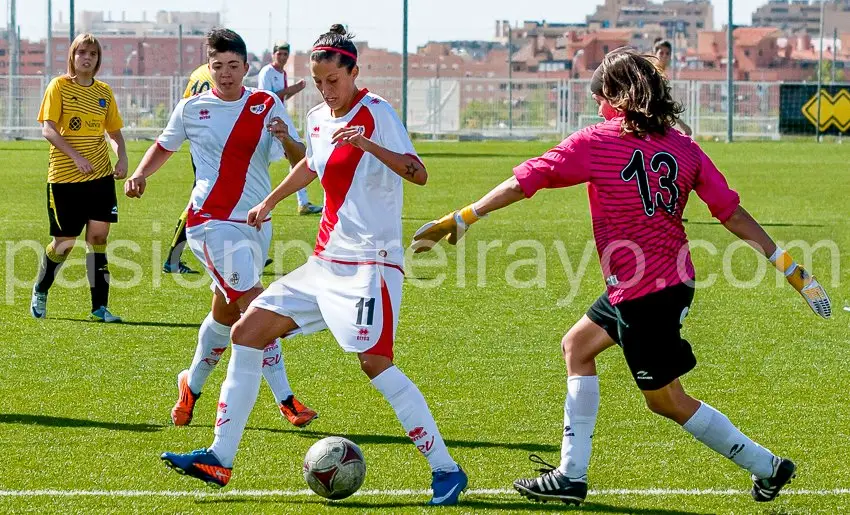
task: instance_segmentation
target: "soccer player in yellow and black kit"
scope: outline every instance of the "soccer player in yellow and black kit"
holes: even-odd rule
[[[195,274],[199,273],[185,264],[180,257],[185,246],[186,240],[186,224],[189,206],[188,205],[179,218],[175,230],[171,245],[163,267],[163,273]],[[204,63],[196,68],[191,74],[183,94],[184,99],[198,95],[211,89],[214,84],[210,72],[208,63]],[[194,161],[192,162],[193,173],[195,169]]]
[[[76,239],[85,228],[88,252],[86,264],[92,299],[91,319],[104,322],[121,322],[120,318],[111,314],[107,308],[109,292],[109,276],[106,247],[110,224],[119,221],[114,179],[123,179],[127,173],[128,161],[121,129],[123,125],[113,93],[109,85],[94,79],[101,65],[102,49],[97,39],[90,34],[81,34],[75,38],[69,49],[67,74],[52,80],[46,89],[38,116],[43,135],[50,143],[47,202],[51,241],[46,248],[40,267],[38,280],[34,286],[31,303],[31,314],[36,318],[44,318],[46,314],[47,294],[59,268],[73,248]],[[114,169],[109,157],[109,146],[103,132],[108,134],[119,157]]]

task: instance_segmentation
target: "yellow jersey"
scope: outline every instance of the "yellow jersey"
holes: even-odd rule
[[[49,157],[48,183],[72,183],[89,181],[105,177],[113,173],[113,168],[109,156],[109,147],[103,132],[113,132],[121,129],[123,125],[112,90],[106,83],[96,80],[89,86],[82,86],[66,76],[53,78],[46,89],[38,115],[38,120],[41,124],[48,120],[55,123],[61,136],[78,152],[90,162],[94,171],[88,174],[81,174],[72,159],[51,144]]]
[[[189,98],[209,90],[214,86],[214,83],[210,73],[208,64],[203,64],[195,69],[190,76],[188,83],[184,91],[183,98]]]

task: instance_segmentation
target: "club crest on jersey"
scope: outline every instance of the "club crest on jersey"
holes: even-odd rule
[[[230,276],[228,282],[229,282],[231,286],[236,286],[239,282],[239,275],[237,272],[233,272]]]
[[[250,112],[256,115],[259,115],[263,113],[266,109],[266,104],[262,104],[254,105],[249,108]]]

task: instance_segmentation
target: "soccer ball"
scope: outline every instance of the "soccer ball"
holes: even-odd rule
[[[344,499],[357,491],[363,483],[366,475],[366,467],[364,458],[360,449],[354,442],[342,437],[329,437],[321,440],[312,445],[306,454],[303,465],[303,471],[304,477],[310,489],[322,497],[334,500]]]

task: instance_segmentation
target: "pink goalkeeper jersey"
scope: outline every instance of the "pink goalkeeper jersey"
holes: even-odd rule
[[[401,269],[404,259],[401,219],[403,196],[402,178],[391,170],[373,155],[348,144],[335,145],[331,142],[334,132],[343,127],[359,127],[365,136],[388,150],[419,159],[407,132],[392,106],[384,99],[363,89],[357,96],[350,111],[344,117],[334,118],[327,104],[319,104],[308,113],[306,126],[307,164],[319,177],[325,193],[325,201],[314,253],[319,258],[338,262],[363,264],[384,263]]]
[[[682,214],[692,189],[707,204],[712,215],[724,223],[741,203],[738,194],[730,189],[724,177],[696,142],[676,130],[668,130],[664,136],[653,135],[643,139],[630,135],[621,136],[621,118],[615,118],[575,133],[542,156],[528,160],[514,169],[514,173],[527,198],[541,189],[565,187],[587,182],[593,230],[610,301],[614,304],[637,298],[694,279],[694,272],[682,219]]]
[[[269,164],[286,156],[282,143],[267,130],[267,124],[275,117],[280,117],[287,125],[291,137],[296,141],[301,141],[282,102],[274,93],[244,87],[240,100],[226,101],[218,97],[215,90],[182,100],[175,108],[166,127],[156,141],[158,145],[168,151],[176,152],[187,139],[190,143],[190,150],[196,170],[196,183],[192,192],[189,225],[196,225],[211,220],[246,221],[248,211],[262,201],[271,191]]]

